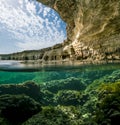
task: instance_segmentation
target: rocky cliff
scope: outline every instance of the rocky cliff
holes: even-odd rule
[[[91,62],[95,62],[108,61],[106,62],[113,61],[120,61],[120,0],[37,0],[40,2],[52,8],[58,12],[63,20],[67,23],[67,40],[62,43],[59,47],[52,47],[48,50],[43,53],[42,58],[42,59],[47,60],[58,60],[62,59],[77,60]]]

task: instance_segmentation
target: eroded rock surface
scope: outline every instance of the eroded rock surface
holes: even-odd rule
[[[40,2],[54,9],[59,13],[61,17],[67,24],[67,40],[63,42],[63,43],[50,48],[41,50],[33,53],[29,51],[29,55],[24,53],[26,52],[20,53],[20,58],[19,58],[19,54],[16,54],[9,57],[9,54],[7,57],[15,59],[17,58],[20,59],[25,60],[30,59],[41,59],[42,61],[55,60],[77,60],[89,62],[95,63],[94,62],[106,61],[104,62],[115,61],[120,61],[120,0],[37,0]]]
[[[69,41],[69,45],[73,47],[75,51],[75,55],[77,59],[86,59],[90,58],[93,60],[106,60],[104,59],[112,60],[116,59],[119,60],[120,58],[120,47],[119,49],[120,43],[119,39],[120,37],[120,33],[119,35],[120,29],[120,0],[110,1],[112,0],[66,0],[68,1],[62,0],[55,0],[51,1],[47,0],[45,1],[41,0],[37,0],[53,8],[60,14],[62,19],[67,23],[67,34],[68,36],[67,41]]]

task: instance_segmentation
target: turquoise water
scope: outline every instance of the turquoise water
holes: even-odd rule
[[[113,64],[91,65],[86,65],[82,66],[76,65],[54,65],[48,66],[35,64],[25,65],[21,63],[12,61],[5,61],[0,63],[0,125],[61,125],[114,125],[114,123],[119,122],[120,116],[120,64]]]
[[[77,66],[71,66],[73,65],[67,66],[56,66],[38,67],[36,69],[36,66],[30,67],[22,66],[18,64],[16,66],[16,62],[13,66],[12,64],[11,66],[11,61],[9,65],[8,63],[6,64],[4,63],[0,65],[0,70],[1,68],[0,75],[0,84],[13,84],[22,83],[26,81],[33,81],[39,84],[42,83],[51,81],[56,80],[65,79],[71,77],[87,79],[89,79],[89,83],[90,82],[103,76],[108,75],[115,71],[120,69],[120,64],[113,64],[95,65]],[[13,61],[12,63],[13,64]]]

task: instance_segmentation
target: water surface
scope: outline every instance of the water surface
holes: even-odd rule
[[[78,78],[89,79],[89,81],[92,81],[101,77],[104,76],[111,74],[112,72],[120,70],[120,64],[112,64],[94,65],[88,65],[82,66],[76,65],[78,66],[72,65],[65,66],[63,65],[59,65],[45,66],[41,66],[41,64],[38,65],[34,64],[33,65],[31,64],[29,65],[23,64],[17,61],[0,61],[0,84],[13,84],[22,83],[26,81],[31,81],[31,80],[36,82],[37,83],[42,83],[55,80],[66,79],[72,77]]]

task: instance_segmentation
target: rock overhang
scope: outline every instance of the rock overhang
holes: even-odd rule
[[[108,61],[106,62],[111,61],[117,60],[119,63],[120,59],[120,8],[120,0],[110,1],[112,0],[38,0],[36,1],[40,2],[45,5],[50,7],[56,11],[58,12],[61,17],[67,24],[67,29],[66,27],[67,33],[67,40],[66,40],[60,45],[61,47],[57,49],[58,48],[51,47],[50,50],[46,50],[43,54],[42,51],[37,51],[39,56],[41,52],[44,58],[46,55],[51,58],[48,59],[53,59],[52,54],[56,57],[57,57],[58,53],[61,52],[61,54],[59,58],[56,59],[63,59],[60,57],[66,57],[70,59],[71,60],[79,60],[80,62],[85,61],[95,63],[93,62]]]

